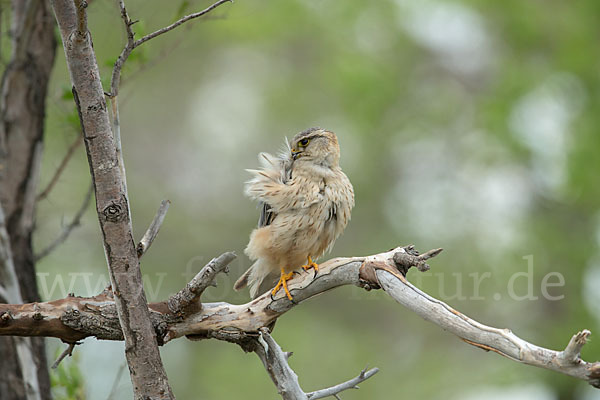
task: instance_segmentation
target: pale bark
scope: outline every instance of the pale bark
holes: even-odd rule
[[[381,287],[391,296],[403,305],[444,329],[457,335],[467,343],[505,356],[512,360],[565,374],[585,381],[596,387],[600,386],[600,362],[587,362],[581,359],[578,354],[590,333],[586,330],[576,334],[564,351],[556,351],[539,347],[520,338],[505,329],[498,329],[483,325],[436,299],[424,293],[409,283],[404,276],[409,266],[416,266],[423,270],[429,268],[423,261],[440,251],[432,251],[420,256],[410,254],[410,249],[397,248],[391,251],[366,257],[340,258],[322,263],[316,277],[311,273],[302,273],[289,281],[289,289],[295,301],[289,301],[283,292],[272,298],[269,292],[246,304],[235,305],[222,302],[198,304],[197,309],[183,314],[176,314],[169,310],[169,301],[150,304],[154,327],[160,342],[164,343],[182,336],[195,340],[214,338],[239,344],[247,351],[255,351],[257,334],[262,328],[270,325],[286,312],[297,306],[307,299],[326,291],[342,285],[355,285],[369,290]],[[33,305],[0,305],[0,335],[38,335],[59,337],[69,341],[78,340],[88,336],[94,336],[99,339],[123,340],[116,315],[114,302],[109,292],[90,298],[70,297],[52,302]],[[40,314],[36,321],[35,312]]]
[[[315,400],[332,396],[339,399],[337,395],[343,391],[351,389],[358,389],[358,384],[368,379],[377,373],[379,369],[375,368],[369,370],[365,369],[356,377],[350,380],[328,388],[318,390],[313,392],[305,393],[299,383],[298,377],[289,364],[288,361],[292,354],[291,352],[284,352],[279,345],[270,334],[268,328],[261,328],[251,348],[258,355],[271,379],[275,385],[280,396],[285,400]],[[248,348],[247,343],[244,347]]]

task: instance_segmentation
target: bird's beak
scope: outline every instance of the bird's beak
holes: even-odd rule
[[[297,150],[293,149],[292,148],[291,155],[292,153],[292,158],[295,160],[300,156],[301,152]]]

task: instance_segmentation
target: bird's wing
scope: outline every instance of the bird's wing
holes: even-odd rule
[[[272,210],[272,209],[268,203],[264,202],[260,202],[258,207],[261,207],[261,210],[258,223],[258,228],[270,225],[271,223],[274,219],[276,215]]]
[[[262,153],[258,156],[263,168],[259,170],[247,170],[256,176],[247,183],[247,188],[246,192],[252,197],[259,199],[260,214],[258,224],[258,228],[270,225],[277,215],[272,206],[261,196],[251,195],[259,189],[275,185],[285,185],[291,178],[291,168],[293,161],[290,155],[289,145],[283,150],[278,157],[272,155],[267,153]]]

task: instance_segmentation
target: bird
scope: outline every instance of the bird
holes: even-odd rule
[[[289,300],[294,301],[286,283],[302,268],[307,271],[313,267],[316,278],[319,267],[315,260],[329,250],[348,224],[354,204],[354,193],[352,184],[339,165],[340,150],[336,133],[315,126],[299,133],[289,143],[286,139],[286,149],[277,156],[260,152],[259,159],[262,169],[247,169],[253,176],[245,185],[245,194],[250,198],[258,201],[261,210],[257,228],[252,231],[245,252],[254,263],[234,284],[234,290],[240,290],[249,285],[250,296],[254,299],[275,285],[271,292],[272,298],[282,288]]]

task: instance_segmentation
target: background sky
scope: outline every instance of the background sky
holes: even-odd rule
[[[585,328],[600,333],[600,156],[599,70],[600,2],[594,1],[381,0],[373,3],[350,0],[239,1],[221,7],[205,20],[192,22],[135,50],[124,71],[120,96],[123,145],[135,235],[139,240],[163,198],[173,202],[159,236],[141,262],[149,301],[160,301],[181,288],[209,259],[231,249],[239,255],[228,276],[219,277],[219,287],[207,290],[204,301],[247,302],[248,292],[234,293],[230,286],[251,263],[242,252],[260,213],[255,204],[243,196],[244,169],[257,167],[259,151],[278,152],[286,138],[314,125],[336,131],[341,145],[341,165],[355,186],[356,204],[350,224],[328,257],[370,255],[413,242],[420,250],[444,247],[429,273],[409,272],[409,281],[484,324],[511,329],[519,336],[541,346],[562,350],[574,333]],[[348,380],[366,366],[378,366],[382,372],[342,398],[505,399],[600,399],[600,391],[566,376],[518,364],[470,346],[397,305],[384,294],[345,286],[306,302],[282,317],[273,334],[284,350],[295,352],[290,362],[306,392]],[[176,396],[182,399],[277,398],[276,390],[257,357],[227,343],[179,339],[160,349]],[[96,295],[109,281],[94,206],[68,241],[37,265],[41,295],[48,300],[64,297],[69,291],[81,296]],[[120,370],[116,399],[131,397],[122,344],[87,339],[63,368],[80,370],[87,399],[106,399]],[[79,133],[64,57],[60,48],[49,93],[46,146],[40,186],[48,182],[67,149]],[[52,194],[38,206],[36,248],[42,250],[70,220],[84,198],[90,179],[85,152],[81,146]],[[90,28],[107,90],[111,66],[126,42],[116,2],[94,1],[88,8]],[[136,33],[145,34],[171,23],[178,15],[206,8],[208,1],[171,2],[130,0],[126,2]],[[600,342],[593,337],[581,354],[588,362],[600,359]],[[64,346],[58,340],[48,339],[52,355]]]

